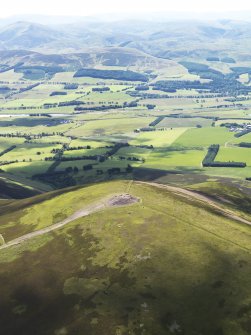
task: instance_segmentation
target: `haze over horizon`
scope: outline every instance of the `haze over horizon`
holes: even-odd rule
[[[42,2],[36,2],[29,0],[19,1],[15,0],[5,4],[4,8],[1,9],[0,18],[4,19],[13,16],[31,15],[48,16],[75,16],[82,17],[103,15],[110,17],[112,20],[117,19],[109,16],[115,13],[120,13],[120,16],[148,15],[165,15],[172,14],[183,17],[196,18],[199,12],[210,17],[216,16],[240,18],[243,17],[251,12],[251,4],[244,0],[237,1],[229,1],[225,0],[221,1],[213,0],[200,2],[196,0],[184,1],[186,0],[179,0],[175,2],[159,0],[146,0],[142,7],[142,1],[138,1],[128,0],[127,2],[123,2],[112,0],[103,1],[99,0],[93,0],[92,2],[84,3],[80,0],[73,0],[68,3],[63,3],[58,0],[54,0],[53,2],[46,0]]]

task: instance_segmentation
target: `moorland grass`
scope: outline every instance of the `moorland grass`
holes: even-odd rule
[[[0,290],[1,294],[0,309],[5,312],[0,314],[2,332],[12,335],[22,332],[28,335],[35,334],[107,334],[147,334],[172,335],[174,327],[187,335],[237,334],[246,335],[250,333],[249,315],[250,307],[250,245],[250,227],[223,217],[207,206],[175,195],[168,191],[150,186],[124,182],[114,182],[110,184],[101,184],[74,191],[34,206],[42,206],[44,215],[40,214],[41,224],[47,220],[50,215],[61,215],[63,205],[75,207],[77,202],[93,201],[111,192],[128,192],[142,199],[140,203],[124,208],[111,208],[84,218],[79,219],[58,231],[38,238],[23,245],[0,251]],[[25,213],[19,213],[23,225],[31,226],[31,213],[35,210],[28,207]],[[8,280],[3,276],[8,271]]]

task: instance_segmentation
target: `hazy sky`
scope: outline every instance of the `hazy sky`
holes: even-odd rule
[[[6,0],[1,8],[0,17],[5,17],[15,15],[30,14],[63,15],[73,15],[82,16],[116,12],[133,13],[151,12],[176,11],[191,12],[200,11],[207,12],[241,11],[251,10],[251,1],[247,0],[164,0],[83,0]]]

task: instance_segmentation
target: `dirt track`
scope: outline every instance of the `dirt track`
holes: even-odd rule
[[[0,250],[14,246],[38,236],[42,235],[55,230],[59,229],[69,223],[79,218],[87,216],[91,214],[102,210],[106,208],[113,207],[117,207],[129,205],[135,203],[139,201],[139,199],[134,197],[127,193],[123,194],[115,195],[109,198],[104,199],[97,203],[88,206],[76,212],[63,221],[37,231],[32,232],[15,239],[4,244],[0,246]],[[139,182],[139,181],[135,183],[150,185],[159,188],[166,189],[180,196],[190,199],[194,199],[205,204],[212,207],[225,216],[231,219],[251,226],[251,222],[237,215],[233,212],[227,209],[224,209],[211,199],[198,193],[177,187],[166,185],[154,183],[146,182]],[[130,186],[128,191],[129,193]]]
[[[178,195],[185,197],[189,199],[195,199],[208,205],[214,208],[222,214],[227,217],[234,220],[251,226],[251,222],[239,216],[230,210],[226,209],[225,209],[220,206],[210,198],[200,194],[196,192],[191,191],[177,187],[162,184],[146,182],[137,182],[140,183],[155,186],[155,187],[169,190]]]
[[[83,217],[87,216],[91,214],[102,210],[103,209],[111,207],[119,207],[129,205],[135,203],[139,201],[139,199],[134,197],[129,194],[119,194],[103,200],[98,203],[95,203],[84,208],[76,212],[70,216],[66,219],[60,222],[39,230],[26,234],[20,237],[10,241],[0,246],[0,250],[3,249],[20,244],[25,241],[29,240],[33,238],[47,233],[56,230],[77,219]]]

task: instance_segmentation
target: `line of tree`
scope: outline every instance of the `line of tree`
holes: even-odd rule
[[[19,67],[23,65],[25,63],[21,62],[18,62],[18,63],[12,66],[4,65],[6,64],[1,64],[0,71],[0,73],[3,73]]]
[[[89,145],[85,146],[81,146],[73,147],[69,147],[64,151],[72,151],[84,149],[91,149],[91,146]]]
[[[234,162],[214,162],[209,166],[212,167],[229,167],[238,168],[242,168],[246,167],[246,163],[244,162],[236,162],[232,161]]]
[[[16,145],[14,145],[10,146],[9,148],[7,148],[1,152],[0,151],[0,156],[2,156],[7,153],[15,149],[16,147]]]
[[[208,149],[208,151],[205,157],[202,162],[203,167],[208,167],[212,166],[217,155],[219,151],[220,145],[216,144],[218,145],[211,145]]]
[[[100,87],[98,87],[92,88],[92,91],[95,92],[103,92],[110,91],[110,87],[102,87],[98,88]]]
[[[42,116],[43,117],[47,117],[51,118],[52,116],[50,114],[44,113],[32,113],[28,115],[31,117],[41,117]]]
[[[5,98],[9,98],[13,96],[15,94],[19,94],[33,89],[34,88],[39,86],[40,84],[41,83],[37,83],[33,84],[23,88],[18,89],[20,90],[12,91],[8,96],[7,94]]]
[[[241,137],[251,132],[251,129],[246,129],[240,132],[235,134],[234,136],[237,138]]]
[[[7,165],[15,163],[18,163],[18,160],[13,160],[9,161],[4,161],[0,162],[0,166]]]
[[[215,159],[219,151],[220,146],[218,144],[216,145],[211,145],[208,149],[208,151],[202,163],[203,167],[229,167],[242,168],[246,167],[246,163],[242,162],[221,162],[215,161]]]
[[[154,121],[149,124],[150,127],[153,127],[160,123],[161,121],[165,119],[165,116],[161,116],[157,117]]]
[[[26,138],[24,139],[28,142],[35,139],[40,139],[44,137],[53,136],[55,135],[64,136],[64,134],[60,132],[46,133],[44,132],[36,134],[18,133],[18,132],[16,133],[0,133],[0,137],[7,138]]]
[[[50,96],[63,96],[67,95],[67,92],[58,91],[54,91],[52,92],[51,92]]]
[[[64,171],[51,171],[53,172],[48,172],[41,174],[36,174],[32,176],[32,179],[38,180],[44,183],[47,183],[51,185],[56,188],[62,188],[76,185],[76,181],[75,180],[68,172]]]
[[[119,159],[122,160],[126,160],[131,161],[140,162],[144,163],[145,161],[145,159],[144,158],[132,157],[119,156]]]
[[[239,142],[239,147],[250,148],[251,148],[251,143],[245,142],[241,142],[240,144]]]
[[[91,164],[86,164],[88,165],[84,165],[83,168],[84,171],[89,171],[93,169],[93,165]]]
[[[90,160],[94,160],[99,162],[103,162],[107,160],[110,157],[116,154],[120,149],[124,147],[128,147],[130,145],[127,143],[115,143],[115,145],[110,147],[111,146],[107,146],[108,151],[105,153],[101,155],[87,155],[75,156],[71,157],[63,156],[64,151],[69,151],[70,147],[66,144],[64,144],[62,148],[55,148],[50,151],[55,155],[52,157],[45,157],[44,159],[45,161],[49,161],[64,162],[69,161]],[[52,171],[50,167],[48,171]],[[54,165],[57,166],[57,164]]]
[[[46,157],[45,160],[50,161],[59,161],[64,162],[71,161],[88,160],[94,160],[98,161],[102,156],[94,155],[87,156],[87,155],[85,156],[78,156],[70,157],[64,156],[50,157]]]
[[[112,150],[107,151],[105,155],[106,157],[110,157],[117,153],[121,148],[125,147],[129,147],[130,145],[127,143],[117,143],[114,145],[115,146],[110,149]]]

